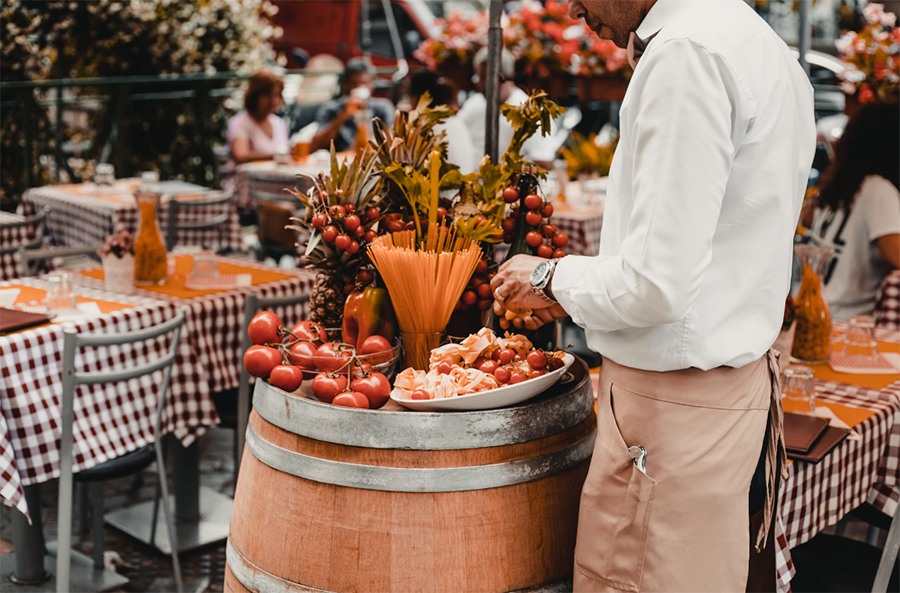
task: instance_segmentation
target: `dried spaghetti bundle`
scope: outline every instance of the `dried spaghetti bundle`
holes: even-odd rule
[[[481,248],[470,239],[458,237],[451,229],[430,224],[426,238],[417,244],[415,231],[403,231],[378,237],[369,247],[368,254],[386,285],[396,313],[409,365],[420,370],[427,370],[431,349],[440,345],[441,337],[456,304],[481,258]]]

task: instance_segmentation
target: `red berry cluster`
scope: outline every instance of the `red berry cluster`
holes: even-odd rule
[[[415,222],[412,217],[405,221],[402,213],[391,213],[386,215],[380,226],[389,233],[392,233],[405,230],[416,230]],[[437,208],[437,222],[441,223],[447,215],[448,209],[442,205]],[[419,224],[422,232],[426,232],[428,228],[428,218],[419,216]]]
[[[495,274],[489,272],[489,265],[487,261],[481,260],[476,267],[475,271],[460,299],[455,306],[455,311],[468,310],[475,306],[482,311],[490,309],[494,300],[492,291],[489,283]]]
[[[370,207],[364,212],[357,213],[355,205],[349,202],[342,204],[335,204],[314,214],[309,222],[313,229],[322,230],[322,239],[336,248],[352,255],[356,254],[364,244],[372,242],[377,235],[376,231],[370,227],[381,215],[379,209],[375,207]]]
[[[555,225],[549,222],[555,208],[551,203],[544,201],[538,194],[529,194],[523,199],[524,207],[528,210],[525,216],[525,222],[530,228],[526,235],[525,240],[528,246],[536,250],[536,255],[545,258],[562,258],[565,254],[563,248],[567,246],[569,240],[566,234],[558,231]],[[518,224],[520,194],[517,188],[510,186],[503,190],[504,201],[513,205],[501,224],[504,242],[511,243]]]

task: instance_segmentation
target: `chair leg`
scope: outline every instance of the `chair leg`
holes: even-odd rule
[[[163,457],[163,453],[160,440],[157,439],[156,448],[158,479],[160,487],[163,510],[170,543],[173,567],[175,577],[177,593],[183,593],[180,565],[178,555],[178,547],[176,527],[174,523],[173,513],[170,505],[166,480],[166,472]]]
[[[89,513],[88,502],[88,487],[87,483],[81,482],[76,485],[76,504],[78,511],[77,524],[77,528],[76,532],[81,536],[87,535],[89,529],[89,525],[88,517]]]
[[[103,513],[104,499],[102,482],[94,482],[90,484],[91,494],[92,512],[93,566],[95,570],[104,570],[104,533],[103,529],[104,523]]]
[[[870,525],[867,530],[866,543],[872,546],[877,546],[880,533],[881,530],[877,526]]]
[[[150,541],[151,545],[155,545],[156,530],[158,519],[159,504],[161,495],[161,486],[160,481],[164,479],[161,475],[155,489],[154,502],[152,514]]]

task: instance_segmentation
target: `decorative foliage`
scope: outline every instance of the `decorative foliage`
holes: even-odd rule
[[[414,53],[414,57],[422,62],[430,69],[435,69],[439,64],[450,63],[471,63],[478,50],[486,44],[489,26],[488,11],[480,11],[468,18],[460,12],[454,12],[444,19],[436,19],[434,25],[442,31],[436,38],[425,40]]]
[[[867,24],[860,32],[847,31],[835,43],[841,59],[846,65],[846,70],[840,75],[843,81],[841,88],[847,95],[857,95],[860,103],[866,103],[871,101],[897,99],[900,95],[900,28],[896,27],[896,18],[894,14],[885,12],[882,4],[869,4],[862,10]]]
[[[608,176],[616,146],[618,142],[618,136],[609,144],[602,144],[598,142],[598,137],[595,133],[586,137],[575,132],[571,137],[562,151],[562,155],[566,162],[570,179],[575,180],[581,173],[596,174],[602,177]]]
[[[103,257],[113,254],[116,258],[121,258],[128,254],[134,255],[134,247],[135,249],[134,237],[127,230],[120,230],[117,234],[107,237],[103,246],[97,253]]]

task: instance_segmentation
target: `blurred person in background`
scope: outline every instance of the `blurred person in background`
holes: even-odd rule
[[[444,131],[447,145],[447,157],[450,162],[458,166],[462,174],[466,174],[476,171],[478,167],[478,153],[473,150],[472,138],[466,124],[456,115],[450,117],[442,124],[435,127],[436,131]],[[410,82],[409,94],[411,106],[415,107],[423,94],[427,92],[432,98],[431,106],[445,105],[455,110],[459,108],[454,89],[446,80],[429,71],[424,71],[413,76]]]
[[[836,252],[825,277],[825,291],[832,315],[837,319],[848,319],[855,315],[870,315],[874,309],[876,293],[887,275],[900,267],[900,153],[900,112],[896,103],[869,103],[862,106],[849,122],[842,136],[835,146],[835,158],[824,174],[812,217],[812,234],[821,242],[833,246]]]
[[[457,115],[465,124],[471,135],[475,152],[479,155],[485,154],[486,117],[486,90],[488,47],[483,47],[475,56],[473,62],[475,73],[473,80],[477,92],[471,95],[465,102]],[[551,125],[552,133],[547,136],[536,134],[526,141],[522,150],[523,156],[546,169],[550,169],[556,154],[561,145],[557,137],[558,124],[555,120]],[[504,49],[501,56],[500,79],[500,102],[512,105],[520,105],[528,99],[529,95],[517,86],[514,80],[515,72],[515,59],[509,51]],[[501,112],[499,135],[499,153],[505,152],[513,135],[513,128]]]
[[[288,152],[288,131],[286,122],[274,113],[285,103],[282,97],[284,82],[282,77],[269,70],[262,69],[253,73],[248,81],[248,86],[244,96],[244,109],[230,119],[227,128],[227,140],[230,152],[231,167],[245,162],[272,159],[275,154]]]
[[[318,130],[312,141],[311,150],[329,149],[333,140],[336,151],[341,152],[352,148],[357,136],[359,124],[354,114],[360,110],[367,109],[373,118],[378,117],[390,127],[393,122],[395,107],[388,99],[370,97],[374,90],[374,69],[369,61],[359,58],[353,58],[348,61],[345,67],[343,79],[343,96],[328,102],[321,107],[316,116]]]

